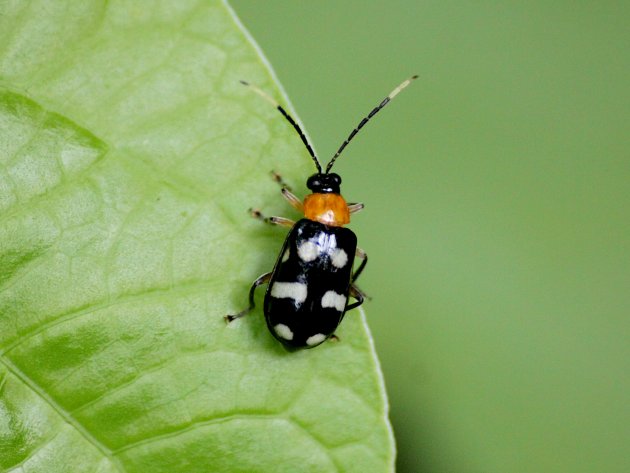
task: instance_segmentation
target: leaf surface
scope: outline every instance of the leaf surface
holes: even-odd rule
[[[271,267],[284,235],[276,228],[266,228],[246,216],[248,207],[257,206],[274,215],[287,212],[267,172],[278,169],[302,193],[304,178],[314,171],[299,139],[271,106],[237,83],[243,77],[278,97],[282,95],[267,65],[224,2],[167,0],[148,4],[129,1],[100,2],[40,1],[6,2],[0,8],[0,470],[19,472],[379,472],[393,469],[393,447],[381,377],[364,321],[357,311],[348,314],[339,332],[340,342],[289,354],[267,332],[261,311],[226,326],[222,315],[242,309],[250,282]]]

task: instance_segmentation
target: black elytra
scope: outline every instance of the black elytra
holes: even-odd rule
[[[285,241],[272,273],[264,300],[264,310],[267,326],[276,339],[290,348],[301,348],[317,346],[333,334],[341,322],[348,307],[347,303],[352,277],[352,263],[357,245],[356,235],[349,228],[328,226],[308,219],[301,219],[292,228]],[[360,303],[356,303],[351,306],[356,307]]]
[[[367,254],[357,247],[357,236],[349,229],[344,227],[350,220],[350,215],[363,209],[363,204],[347,204],[340,193],[341,176],[330,171],[337,158],[362,127],[418,76],[413,76],[400,84],[368,114],[350,134],[327,165],[324,172],[308,140],[295,120],[276,102],[260,89],[244,81],[240,81],[275,106],[298,133],[313,160],[318,172],[308,178],[306,185],[312,192],[302,202],[284,185],[280,176],[274,173],[275,178],[282,186],[282,194],[292,206],[303,213],[305,217],[296,222],[280,217],[264,218],[259,211],[251,211],[252,215],[268,223],[291,227],[272,271],[261,276],[252,284],[249,293],[249,307],[237,314],[225,316],[227,323],[245,315],[255,308],[254,294],[257,287],[263,284],[268,284],[264,300],[264,313],[267,326],[272,335],[289,350],[315,347],[332,337],[343,319],[346,312],[362,304],[365,296],[355,283],[367,263]],[[355,257],[361,261],[357,269],[353,270]],[[350,297],[357,301],[348,303]]]

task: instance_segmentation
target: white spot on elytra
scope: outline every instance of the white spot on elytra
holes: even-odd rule
[[[315,335],[314,335],[306,339],[306,344],[309,346],[314,346],[319,344],[323,342],[326,338],[325,334],[320,333]]]
[[[317,244],[311,241],[305,241],[299,246],[298,250],[298,254],[301,259],[306,262],[312,261],[316,259],[318,255],[319,249]]]
[[[281,260],[283,263],[287,261],[289,259],[290,253],[290,249],[287,245],[287,247],[283,255]]]
[[[336,248],[331,255],[331,261],[333,265],[338,268],[343,268],[348,261],[348,255],[344,250],[340,248]]]
[[[344,311],[346,303],[346,297],[335,292],[329,289],[324,295],[321,302],[322,308],[336,308],[340,313]]]
[[[305,301],[307,296],[307,288],[306,284],[295,282],[275,282],[271,289],[271,296],[277,298],[290,298],[294,300],[298,303],[301,303]]]
[[[292,340],[294,336],[293,332],[291,330],[287,325],[282,324],[278,324],[274,326],[274,330],[278,336],[286,340]]]

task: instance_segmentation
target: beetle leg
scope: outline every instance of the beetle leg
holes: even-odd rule
[[[291,228],[295,223],[294,221],[283,217],[271,216],[273,217],[265,217],[259,210],[255,209],[248,209],[251,216],[265,223],[276,225],[283,226]]]
[[[345,312],[346,312],[362,305],[366,298],[372,299],[354,284],[350,285],[349,295],[357,300],[357,302],[351,304],[346,307]],[[339,337],[336,334],[332,334],[329,338],[330,341],[336,341],[336,342],[340,341]]]
[[[270,173],[272,177],[273,180],[279,184],[282,188],[287,188],[290,192],[291,188],[287,183],[286,183],[281,175],[273,170]]]
[[[302,214],[304,210],[302,201],[290,191],[287,187],[283,187],[281,191],[283,196],[289,203],[293,207]]]
[[[300,212],[303,213],[303,205],[301,200],[295,195],[291,192],[291,188],[283,179],[281,175],[272,170],[271,173],[272,177],[281,187],[281,191],[283,196],[289,203],[293,207]]]
[[[355,258],[356,257],[362,260],[357,270],[353,273],[351,281],[352,282],[356,281],[361,273],[364,269],[366,265],[368,260],[367,253],[363,250],[362,249],[357,247],[355,254]]]
[[[348,209],[350,214],[353,214],[358,212],[364,209],[364,204],[362,203],[348,203]]]
[[[351,304],[346,307],[346,312],[350,310],[360,306],[368,296],[354,284],[350,284],[350,290],[349,294],[358,301]]]
[[[234,320],[243,316],[247,315],[250,311],[254,309],[255,303],[254,297],[256,288],[263,284],[268,283],[272,275],[272,271],[264,274],[254,281],[250,289],[249,294],[249,307],[236,314],[232,315],[229,314],[224,317],[226,322],[229,323]]]

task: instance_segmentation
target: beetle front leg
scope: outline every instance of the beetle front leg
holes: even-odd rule
[[[255,209],[248,209],[251,216],[267,224],[283,226],[290,228],[296,223],[293,220],[282,217],[273,216],[269,217],[265,217],[259,210]]]
[[[272,276],[272,272],[264,274],[254,281],[250,289],[249,294],[249,307],[236,314],[232,315],[228,314],[224,318],[227,324],[238,318],[242,317],[246,315],[253,310],[255,306],[255,302],[254,297],[256,288],[263,284],[268,283]]]
[[[351,215],[360,211],[364,209],[364,204],[362,203],[348,203],[348,208],[349,212]]]
[[[283,179],[281,175],[272,170],[271,173],[272,177],[281,187],[281,191],[283,196],[288,203],[299,212],[303,213],[303,204],[301,200],[291,192],[291,188]]]

